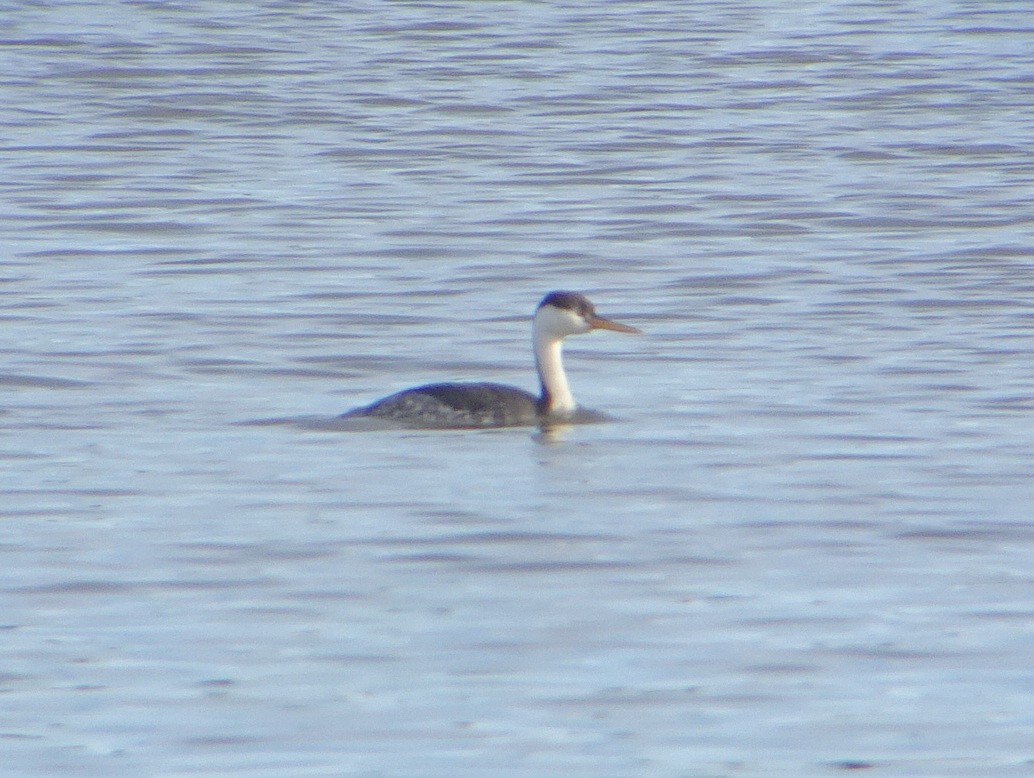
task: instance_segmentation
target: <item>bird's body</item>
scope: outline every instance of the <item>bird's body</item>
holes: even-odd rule
[[[569,335],[586,333],[594,329],[605,329],[628,333],[640,333],[637,329],[598,317],[591,302],[581,294],[570,292],[551,292],[545,296],[536,311],[533,324],[534,349],[541,390],[538,397],[521,389],[496,383],[434,383],[405,390],[344,414],[345,418],[377,419],[399,426],[421,428],[481,428],[546,425],[570,420],[576,416],[577,407],[568,385],[561,358],[562,340]]]
[[[437,383],[417,387],[399,392],[349,414],[392,421],[400,421],[411,427],[458,428],[529,426],[539,423],[538,400],[534,395],[518,388],[494,383]]]

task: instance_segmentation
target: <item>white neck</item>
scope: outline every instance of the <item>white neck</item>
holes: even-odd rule
[[[534,347],[537,369],[546,403],[545,412],[549,414],[557,414],[564,415],[573,413],[576,408],[576,404],[568,384],[562,361],[562,338],[536,328],[534,335]]]

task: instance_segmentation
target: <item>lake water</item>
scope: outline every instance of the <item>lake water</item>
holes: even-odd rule
[[[1029,8],[1014,2],[799,3],[664,3],[11,3],[0,14],[0,521],[0,763],[8,776],[1034,776],[1034,232],[1031,100],[1034,48]],[[567,365],[577,398],[619,420],[542,435],[533,430],[346,433],[332,422],[336,414],[405,387],[433,380],[484,379],[535,388],[527,321],[542,293],[559,287],[587,292],[603,314],[647,331],[642,339],[602,333],[570,342]]]

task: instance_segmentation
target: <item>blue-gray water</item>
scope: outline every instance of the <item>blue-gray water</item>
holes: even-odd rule
[[[792,3],[740,3],[11,3],[0,14],[0,763],[5,776],[824,776],[1034,775],[1034,294],[1031,97],[1034,50],[1030,10],[1016,2]],[[543,438],[532,431],[343,433],[334,415],[414,383],[483,378],[534,388],[527,319],[543,292],[560,287],[588,292],[604,314],[647,330],[644,339],[598,334],[571,342],[567,362],[577,398],[620,419]]]

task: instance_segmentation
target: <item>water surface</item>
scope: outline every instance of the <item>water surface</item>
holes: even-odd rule
[[[901,9],[872,3],[392,4],[77,3],[12,5],[0,21],[0,190],[2,555],[0,752],[9,775],[316,776],[364,775],[951,776],[1029,774],[1032,766],[1034,399],[1029,15],[1018,4],[937,2]],[[430,380],[490,380],[534,388],[528,320],[542,293],[559,287],[588,292],[603,315],[646,329],[648,337],[572,339],[567,364],[577,398],[618,420],[543,436],[534,430],[346,432],[327,422],[349,408]]]

